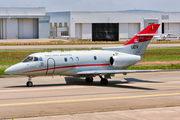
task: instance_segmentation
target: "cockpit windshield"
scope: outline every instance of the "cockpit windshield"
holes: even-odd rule
[[[29,56],[24,60],[21,62],[28,62],[39,61],[43,61],[42,57],[37,57]]]

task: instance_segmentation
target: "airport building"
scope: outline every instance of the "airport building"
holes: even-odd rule
[[[42,38],[49,38],[50,34],[50,16],[46,15],[44,7],[4,7],[0,7],[0,39],[23,39]]]
[[[46,12],[44,7],[0,7],[0,39],[21,39],[44,38],[48,38],[50,37],[55,38],[78,39],[86,39],[94,41],[119,41],[119,40],[132,38],[132,37],[143,29],[148,25],[154,23],[162,24],[158,30],[158,34],[169,33],[173,33],[173,37],[178,37],[180,34],[180,12],[164,12],[142,11],[79,11],[57,12]]]
[[[96,11],[90,12],[80,12],[71,11],[67,12],[49,12],[45,14],[50,16],[51,35],[49,36],[60,37],[68,37],[82,39],[90,39],[93,41],[99,41],[103,40],[108,41],[117,41],[123,39],[127,39],[132,38],[132,37],[143,29],[150,24],[155,23],[161,24],[160,28],[158,29],[158,33],[161,34],[171,32],[176,37],[180,35],[180,12],[160,12],[138,11],[128,11],[114,12],[116,11],[107,12],[103,11],[103,12]]]

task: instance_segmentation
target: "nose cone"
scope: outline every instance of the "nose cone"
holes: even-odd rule
[[[4,72],[8,74],[16,74],[17,68],[16,70],[14,66],[10,66],[12,67],[7,68]]]
[[[21,74],[24,69],[23,65],[21,63],[17,63],[19,64],[16,64],[6,69],[4,72],[8,74],[16,75]]]

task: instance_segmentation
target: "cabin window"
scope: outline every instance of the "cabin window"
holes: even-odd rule
[[[79,60],[79,58],[77,56],[76,59],[77,63]]]
[[[73,58],[71,56],[70,59],[71,63],[73,60]]]
[[[64,61],[67,62],[67,58],[64,58]]]
[[[28,56],[25,60],[22,61],[24,62],[32,62],[33,58],[32,56]]]
[[[97,60],[97,58],[98,57],[94,56],[94,60]]]

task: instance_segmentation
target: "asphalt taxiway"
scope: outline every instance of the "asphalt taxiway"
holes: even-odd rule
[[[121,75],[117,75],[110,80],[108,86],[102,86],[99,81],[99,77],[95,77],[94,82],[90,84],[85,82],[83,78],[77,78],[54,76],[54,78],[50,77],[36,77],[32,79],[34,84],[34,87],[26,87],[27,77],[22,77],[0,78],[0,119],[12,119],[14,116],[16,119],[20,118],[33,120],[48,119],[58,119],[62,118],[71,119],[72,115],[76,115],[76,119],[84,119],[86,115],[87,117],[94,116],[91,118],[98,119],[100,115],[104,118],[116,117],[116,119],[122,119],[126,120],[137,119],[141,117],[147,118],[146,114],[152,114],[150,119],[157,119],[157,116],[163,118],[163,119],[170,118],[180,119],[180,115],[178,111],[180,111],[180,102],[180,80],[179,71],[174,71],[170,72],[141,73],[129,74],[126,76]],[[166,117],[161,115],[153,115],[155,110],[148,112],[147,108],[156,108],[160,109],[166,113]],[[142,109],[138,117],[138,112],[137,110]],[[142,111],[143,112],[147,111],[143,117]],[[31,117],[39,117],[37,118],[29,118]],[[116,114],[118,116],[111,116]],[[137,112],[133,112],[134,109]],[[129,117],[128,113],[131,114]],[[174,110],[174,113],[171,112]],[[126,112],[122,111],[126,110]],[[108,112],[113,111],[115,112]],[[51,116],[53,117],[46,117]]]

